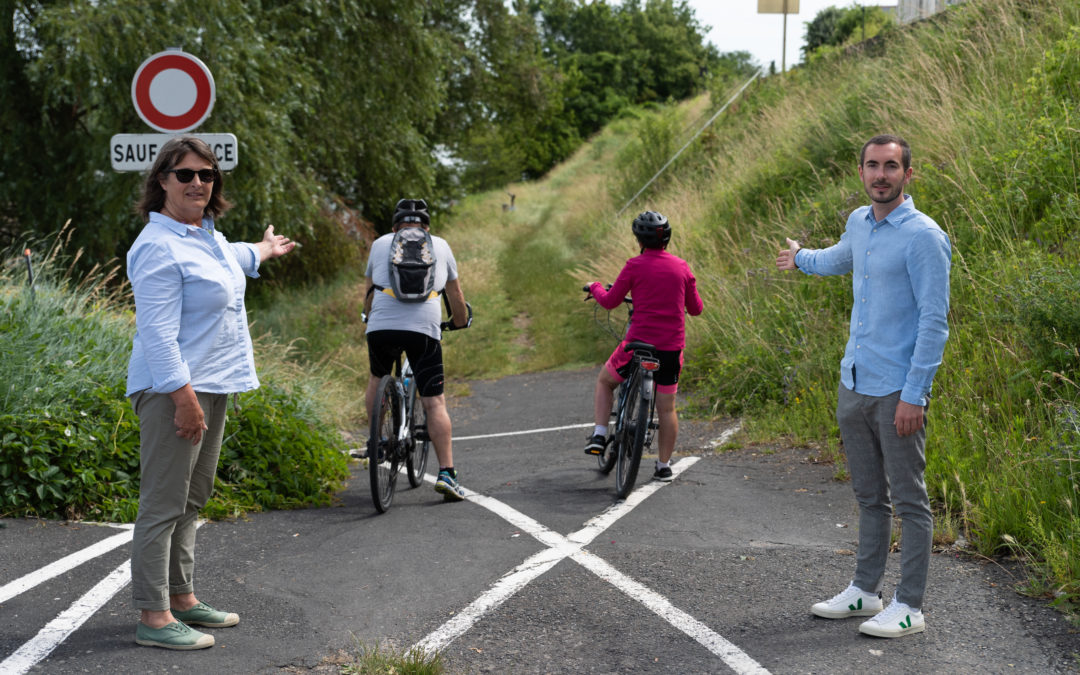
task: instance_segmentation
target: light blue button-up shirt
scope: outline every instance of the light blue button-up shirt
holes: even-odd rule
[[[157,212],[150,212],[149,220],[127,254],[127,274],[132,287],[136,309],[136,331],[128,370],[127,395],[146,390],[155,393],[170,393],[190,382],[195,391],[216,394],[247,391],[258,387],[244,300],[247,276],[256,277],[261,257],[253,244],[228,242],[214,227],[212,219],[204,217],[201,228],[177,222]]]
[[[853,301],[848,340],[841,364],[841,380],[848,389],[870,396],[884,396],[900,390],[900,400],[925,407],[930,394],[933,378],[941,362],[948,334],[949,282],[951,247],[948,237],[932,219],[917,210],[910,196],[905,194],[904,201],[881,221],[876,221],[871,206],[860,207],[850,215],[840,241],[832,247],[817,250],[799,249],[794,262],[804,273],[818,275],[838,275],[853,272]]]

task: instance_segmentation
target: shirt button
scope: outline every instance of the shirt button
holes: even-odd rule
[[[859,321],[858,326],[862,326],[863,324],[864,323],[860,322]]]
[[[859,349],[861,348],[861,345],[857,345],[856,348]]]
[[[869,278],[868,275],[864,275],[864,279],[868,279]]]
[[[863,298],[862,301],[864,303],[866,302],[866,298]]]
[[[868,257],[870,255],[870,251],[868,249],[867,253]]]

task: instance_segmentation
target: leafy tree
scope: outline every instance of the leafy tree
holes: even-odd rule
[[[145,57],[169,47],[181,47],[209,64],[219,95],[212,115],[198,132],[233,132],[240,141],[239,165],[226,179],[226,188],[236,207],[220,224],[231,239],[257,239],[268,222],[304,244],[303,254],[286,258],[272,274],[295,279],[313,279],[355,262],[359,251],[346,240],[338,213],[344,208],[360,211],[377,223],[385,223],[394,200],[405,194],[443,195],[541,175],[627,106],[692,96],[717,77],[748,67],[748,58],[719,54],[703,41],[703,31],[685,0],[631,0],[621,5],[599,0],[445,0],[224,0],[201,4],[129,0],[0,0],[0,88],[5,104],[0,111],[0,169],[0,248],[55,231],[72,219],[72,246],[83,249],[87,265],[122,256],[143,224],[130,212],[143,177],[109,170],[109,140],[114,134],[146,131],[130,102],[130,79]]]
[[[574,84],[565,104],[583,137],[595,132],[627,105],[688,97],[705,87],[707,73],[721,67],[715,47],[704,43],[704,30],[684,0],[648,0],[643,4],[635,0],[616,5],[603,0],[531,0],[530,9],[542,26],[545,51]]]
[[[198,132],[234,132],[240,141],[239,167],[227,179],[226,189],[237,206],[222,224],[231,239],[255,239],[269,222],[305,244],[304,254],[282,262],[287,274],[308,278],[331,272],[356,256],[331,216],[335,204],[346,203],[370,212],[383,208],[405,191],[425,191],[433,184],[430,127],[444,95],[440,77],[441,35],[427,30],[430,13],[444,4],[419,0],[341,0],[331,6],[318,0],[248,2],[227,0],[210,3],[146,3],[135,0],[4,0],[0,6],[4,112],[0,114],[0,133],[18,142],[2,144],[4,180],[0,186],[0,232],[10,244],[29,233],[50,233],[71,217],[74,242],[90,261],[121,257],[142,224],[130,211],[142,181],[141,175],[115,173],[108,168],[108,140],[114,133],[146,131],[131,104],[129,84],[136,68],[148,55],[176,45],[204,60],[214,74],[218,98],[212,115]]]
[[[870,39],[895,23],[895,19],[878,6],[860,6],[854,4],[850,7],[841,9],[831,6],[823,10],[810,22],[806,23],[806,43],[802,48],[804,60],[809,60],[810,56],[826,47],[841,47]]]
[[[837,46],[849,45],[869,39],[877,35],[885,29],[895,23],[894,17],[886,13],[880,6],[865,6],[851,5],[837,22],[833,40],[830,44]]]
[[[568,124],[563,102],[568,81],[543,55],[536,25],[522,2],[517,2],[511,12],[501,0],[476,0],[472,7],[472,20],[460,42],[468,47],[457,52],[459,59],[449,77],[455,88],[448,109],[458,120],[443,122],[442,129],[457,127],[457,133],[447,138],[447,143],[465,164],[464,180],[467,187],[487,187],[527,177],[537,177],[571,152],[581,142],[573,126]]]
[[[809,55],[823,45],[833,44],[837,24],[846,11],[834,6],[829,6],[817,14],[812,21],[806,23],[805,43],[801,50],[805,61]]]

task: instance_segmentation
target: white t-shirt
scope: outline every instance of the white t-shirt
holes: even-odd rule
[[[367,332],[382,330],[401,330],[422,333],[437,340],[441,340],[442,297],[431,298],[419,303],[406,303],[377,290],[373,293],[372,306],[367,325]],[[389,233],[378,238],[371,246],[365,274],[378,286],[390,289],[389,256],[393,234]],[[448,243],[440,237],[432,235],[432,239],[436,261],[434,291],[444,290],[447,282],[458,278],[456,262]]]

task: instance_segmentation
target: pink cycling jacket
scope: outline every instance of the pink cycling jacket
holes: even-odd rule
[[[633,317],[626,339],[643,341],[651,344],[660,350],[682,350],[685,345],[685,313],[695,316],[703,312],[703,302],[696,288],[696,281],[686,261],[661,249],[646,249],[642,254],[627,261],[610,290],[606,292],[600,283],[593,283],[590,288],[591,293],[599,304],[606,309],[614,309],[629,294],[633,301]]]

